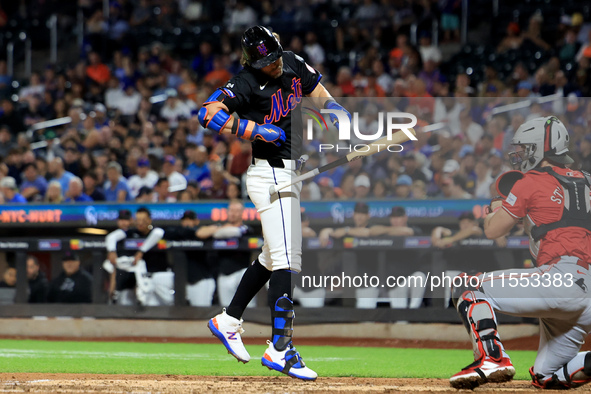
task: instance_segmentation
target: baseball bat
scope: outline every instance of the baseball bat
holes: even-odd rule
[[[362,152],[352,152],[341,158],[323,166],[315,169],[304,174],[293,178],[288,182],[270,186],[269,193],[272,195],[286,188],[298,183],[314,177],[322,173],[357,159],[375,154],[390,145],[403,143],[411,139],[402,131],[398,131],[392,135],[391,139],[384,137],[369,144],[368,143],[369,149]],[[416,135],[414,128],[407,128],[414,135]]]

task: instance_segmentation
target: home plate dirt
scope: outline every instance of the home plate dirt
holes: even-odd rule
[[[314,382],[304,382],[286,377],[226,377],[163,375],[118,375],[72,374],[14,373],[1,373],[0,378],[0,392],[41,392],[64,393],[226,393],[431,393],[447,393],[470,392],[470,390],[453,390],[446,379],[418,379],[320,378]],[[473,391],[477,393],[541,393],[525,380],[506,383],[482,386]],[[591,387],[584,386],[574,391],[579,392],[591,392]]]

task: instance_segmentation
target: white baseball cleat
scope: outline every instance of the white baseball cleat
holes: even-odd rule
[[[275,370],[296,378],[304,380],[316,380],[318,374],[306,366],[305,365],[300,355],[296,350],[294,346],[290,343],[284,351],[277,351],[271,341],[267,341],[268,345],[269,345],[262,358],[262,365],[267,367],[271,370]]]
[[[515,374],[515,370],[509,358],[503,357],[499,360],[495,360],[488,356],[485,356],[464,368],[450,378],[450,382],[451,386],[457,389],[473,389],[478,386],[485,383],[498,383],[510,381]]]
[[[250,362],[250,356],[245,348],[240,335],[245,332],[242,327],[243,319],[239,320],[227,314],[225,307],[222,313],[209,320],[208,327],[214,336],[216,336],[224,345],[230,354],[234,356],[239,361],[245,363]]]

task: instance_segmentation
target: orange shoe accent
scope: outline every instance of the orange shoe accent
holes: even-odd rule
[[[219,330],[218,324],[216,318],[213,318],[212,320],[213,324],[215,327],[215,328]]]
[[[264,354],[264,358],[271,362],[273,362],[272,358],[266,353]]]

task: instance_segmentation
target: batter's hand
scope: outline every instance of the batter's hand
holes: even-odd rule
[[[502,207],[502,204],[504,200],[504,198],[500,196],[496,196],[491,199],[491,200],[490,204],[486,207],[485,208],[485,212],[487,215],[494,212]]]
[[[350,113],[341,105],[332,99],[325,103],[325,108],[327,109],[334,110],[338,110],[344,112],[345,115],[349,118],[349,122],[351,122],[352,117]],[[334,113],[329,113],[330,122],[338,128],[339,124],[338,118],[337,115],[333,114]]]
[[[281,146],[286,140],[286,135],[284,131],[280,128],[271,124],[257,124],[253,130],[252,135],[253,140],[258,139],[262,140],[266,142],[272,142],[277,146]]]

